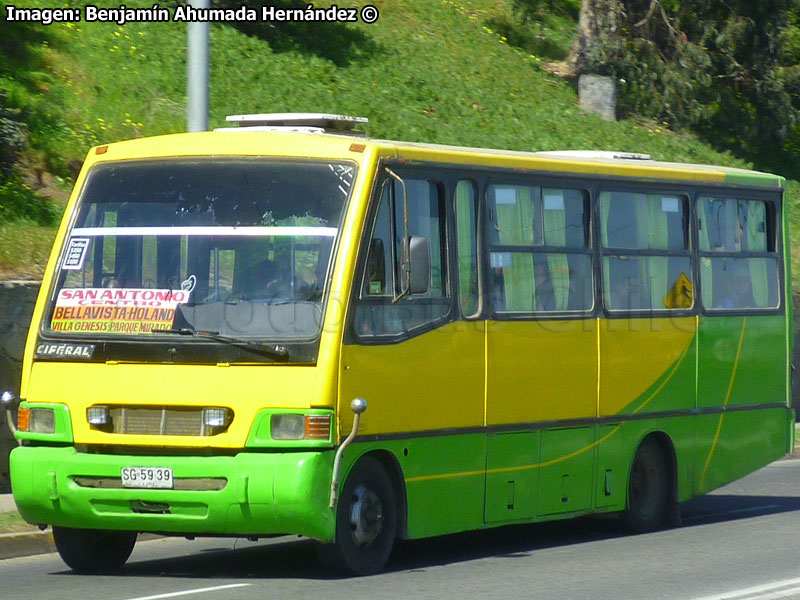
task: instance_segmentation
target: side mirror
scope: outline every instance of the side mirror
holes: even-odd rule
[[[411,236],[409,245],[410,275],[410,288],[409,292],[412,294],[423,294],[428,292],[430,287],[431,272],[430,245],[428,238],[420,236]]]

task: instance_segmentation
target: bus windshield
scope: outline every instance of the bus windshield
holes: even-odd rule
[[[356,169],[352,163],[303,160],[229,159],[216,158],[134,161],[97,165],[91,172],[81,196],[77,215],[66,241],[51,302],[48,325],[51,332],[106,337],[138,335],[152,339],[176,332],[187,333],[200,332],[239,339],[302,340],[319,336],[322,311],[333,248]]]

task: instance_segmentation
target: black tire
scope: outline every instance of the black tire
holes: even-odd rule
[[[669,471],[663,449],[654,438],[647,438],[640,445],[634,457],[628,482],[627,505],[624,517],[627,527],[635,533],[644,533],[658,530],[666,525],[670,504],[670,484]]]
[[[339,497],[336,509],[336,537],[334,543],[317,545],[318,555],[325,566],[339,573],[366,575],[377,573],[384,567],[389,558],[395,541],[397,526],[397,504],[390,478],[378,460],[368,456],[359,460],[350,472]]]
[[[56,547],[62,559],[70,568],[79,573],[98,574],[113,572],[121,568],[132,553],[137,537],[137,532],[76,529],[54,526],[53,535]]]

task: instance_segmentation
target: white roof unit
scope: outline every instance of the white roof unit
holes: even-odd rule
[[[364,136],[362,132],[353,131],[357,125],[365,125],[369,123],[368,118],[343,115],[319,113],[266,113],[262,114],[230,115],[225,118],[228,123],[235,123],[241,128],[263,131],[286,131],[310,133],[334,133]]]
[[[612,151],[573,150],[571,151],[552,151],[536,152],[537,155],[549,156],[557,158],[599,159],[617,159],[640,160],[651,160],[651,155],[647,154],[626,152]]]

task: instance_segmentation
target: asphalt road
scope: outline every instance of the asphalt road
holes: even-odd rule
[[[629,599],[666,598],[682,600],[769,600],[775,598],[800,598],[800,458],[779,461],[746,478],[682,507],[683,527],[647,535],[625,536],[614,519],[586,518],[567,522],[511,527],[399,544],[385,574],[363,578],[332,578],[318,568],[310,542],[296,538],[281,538],[255,543],[243,540],[206,540],[160,539],[139,543],[121,575],[98,577],[73,575],[54,554],[0,561],[0,599],[156,600],[162,598],[236,599],[353,598],[460,598],[556,598]]]

